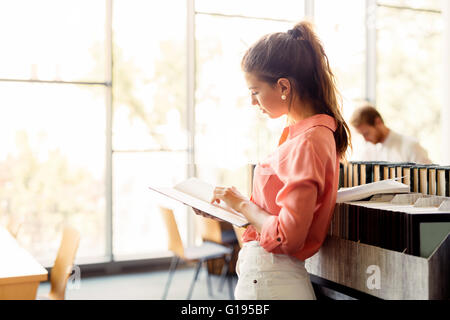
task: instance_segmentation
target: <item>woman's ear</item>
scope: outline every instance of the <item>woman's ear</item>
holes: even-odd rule
[[[280,90],[280,95],[285,95],[287,98],[291,93],[291,85],[289,79],[285,78],[279,78],[277,82],[277,84]]]

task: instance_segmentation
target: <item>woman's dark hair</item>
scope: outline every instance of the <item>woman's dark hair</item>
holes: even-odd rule
[[[329,62],[322,45],[309,22],[303,21],[297,24],[290,31],[269,34],[264,36],[247,50],[242,60],[242,68],[244,72],[253,74],[261,80],[273,85],[281,78],[286,78],[290,81],[291,85],[301,100],[310,102],[318,113],[330,115],[336,120],[337,128],[334,134],[337,152],[341,158],[345,158],[345,153],[350,143],[350,131],[341,113],[342,107],[342,100],[336,86],[335,79],[330,67]]]

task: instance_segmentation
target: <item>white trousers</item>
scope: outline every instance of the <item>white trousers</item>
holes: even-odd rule
[[[314,300],[316,299],[312,285],[308,274],[304,266],[304,262],[293,257],[283,254],[276,254],[270,253],[260,246],[258,241],[245,242],[239,253],[236,269],[238,276],[238,282],[235,291],[235,298],[238,300]]]

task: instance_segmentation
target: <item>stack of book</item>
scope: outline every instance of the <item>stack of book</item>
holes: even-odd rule
[[[425,194],[450,197],[450,167],[437,165],[425,165],[406,162],[397,163],[387,162],[375,162],[352,161],[345,163],[341,163],[340,170],[340,187],[351,187],[387,179],[398,178],[400,182],[409,185],[411,192],[415,192]]]
[[[450,198],[444,197],[425,195],[418,193],[408,193],[404,194],[377,194],[367,200],[337,203],[328,234],[332,236],[336,236],[343,239],[350,240],[412,255],[424,257],[428,257],[450,233]]]

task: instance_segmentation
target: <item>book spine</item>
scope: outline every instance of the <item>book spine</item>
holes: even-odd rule
[[[410,186],[410,191],[414,190],[413,189],[413,187],[411,177],[411,167],[403,167],[402,170],[402,176],[404,176],[404,178],[403,183]]]
[[[446,168],[445,171],[445,195],[446,197],[450,197],[450,168]]]
[[[358,186],[359,184],[359,180],[360,164],[358,163],[354,163],[353,166],[353,186]]]
[[[444,169],[438,169],[437,172],[437,179],[436,183],[437,191],[437,195],[446,197],[446,183],[445,176],[446,170]]]
[[[389,179],[393,179],[396,178],[396,173],[395,166],[389,166]]]
[[[436,168],[429,168],[428,171],[428,194],[432,195],[436,195],[437,194],[436,189]]]
[[[413,172],[413,183],[414,187],[413,188],[413,192],[418,193],[420,189],[419,186],[420,181],[419,180],[419,169],[418,167],[414,167]]]
[[[367,183],[367,177],[366,164],[361,164],[360,167],[360,184],[362,185]]]
[[[401,178],[401,180],[398,180],[399,182],[404,183],[404,181],[402,169],[403,168],[400,164],[399,166],[396,166],[396,177]]]
[[[375,164],[373,167],[373,182],[376,182],[381,180],[380,170],[380,166],[379,164]]]
[[[345,163],[344,164],[344,187],[348,187],[348,162],[347,162]]]
[[[349,162],[348,167],[348,187],[352,187],[353,185],[353,163],[351,162]]]
[[[419,192],[423,194],[428,194],[428,179],[427,168],[425,167],[421,167],[419,170],[419,188],[420,186]]]

